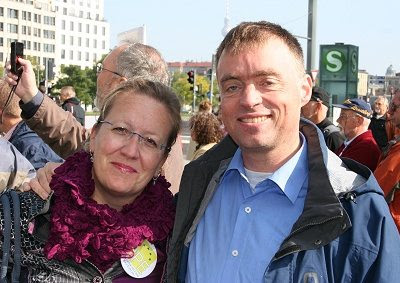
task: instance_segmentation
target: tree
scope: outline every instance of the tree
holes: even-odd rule
[[[74,65],[67,66],[61,65],[61,77],[53,87],[53,90],[58,91],[58,93],[63,86],[70,86],[74,87],[78,99],[79,99],[87,105],[93,103],[94,98],[96,94],[96,73],[94,69],[87,68],[83,70],[78,66]]]

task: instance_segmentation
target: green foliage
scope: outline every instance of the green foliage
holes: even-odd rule
[[[59,92],[63,86],[70,86],[74,87],[76,94],[77,98],[87,105],[92,103],[96,94],[96,73],[95,68],[87,68],[83,70],[78,66],[74,65],[67,66],[61,65],[61,77],[53,87],[53,92]]]
[[[188,75],[185,73],[175,72],[173,74],[171,86],[178,95],[181,101],[182,105],[192,105],[193,101],[193,91],[189,89],[192,85],[187,81]],[[207,98],[207,94],[209,93],[210,89],[210,81],[207,76],[201,75],[196,75],[195,80],[195,84],[198,88],[196,95],[196,105],[202,100]],[[218,86],[215,78],[213,84],[214,84],[213,93],[214,95],[218,94]],[[213,104],[218,101],[214,99]]]

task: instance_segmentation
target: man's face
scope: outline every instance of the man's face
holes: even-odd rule
[[[217,68],[217,75],[221,93],[221,115],[226,130],[234,140],[241,148],[243,153],[264,151],[286,152],[285,147],[289,148],[298,147],[300,108],[307,103],[310,98],[312,85],[310,77],[302,73],[296,58],[282,41],[271,37],[265,44],[247,48],[235,55],[228,50],[223,50]]]
[[[337,120],[337,122],[339,125],[345,136],[348,140],[352,139],[355,135],[355,129],[358,125],[358,123],[357,119],[358,119],[357,115],[354,111],[345,109],[341,109],[340,115]]]
[[[113,73],[116,72],[117,66],[117,58],[121,50],[117,48],[112,51],[106,57],[102,62],[103,68],[97,75],[97,91],[96,95],[98,100],[97,105],[98,106],[102,105],[104,99],[112,90],[116,88],[118,84],[122,82],[124,78]]]
[[[384,100],[380,99],[376,99],[374,103],[374,109],[375,113],[377,113],[379,115],[384,115],[387,111],[388,110],[386,104],[385,105]]]
[[[305,118],[309,120],[314,122],[314,117],[316,117],[318,113],[318,102],[316,101],[310,100],[308,103],[301,108],[301,115]]]
[[[393,122],[396,126],[396,127],[400,128],[400,92],[399,92],[395,94],[390,105],[388,113],[389,112],[390,114]]]

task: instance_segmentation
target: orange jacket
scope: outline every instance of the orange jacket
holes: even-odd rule
[[[391,147],[386,158],[382,159],[378,165],[374,173],[377,180],[380,186],[384,192],[385,196],[392,190],[396,183],[400,181],[400,142],[398,142]],[[400,233],[400,191],[397,191],[394,196],[394,200],[389,204],[389,208]]]

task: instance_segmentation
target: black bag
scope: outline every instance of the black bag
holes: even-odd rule
[[[11,234],[15,235],[13,241],[14,245],[13,260],[12,258],[13,266],[11,276],[11,282],[19,282],[20,275],[21,271],[21,234],[20,211],[20,202],[18,193],[13,189],[4,191],[1,195],[1,203],[3,207],[4,227],[2,232],[3,236],[2,255],[1,262],[0,283],[7,282],[8,264],[10,260],[11,250]],[[13,219],[13,223],[14,233],[11,232],[11,228],[12,224],[11,215]]]

